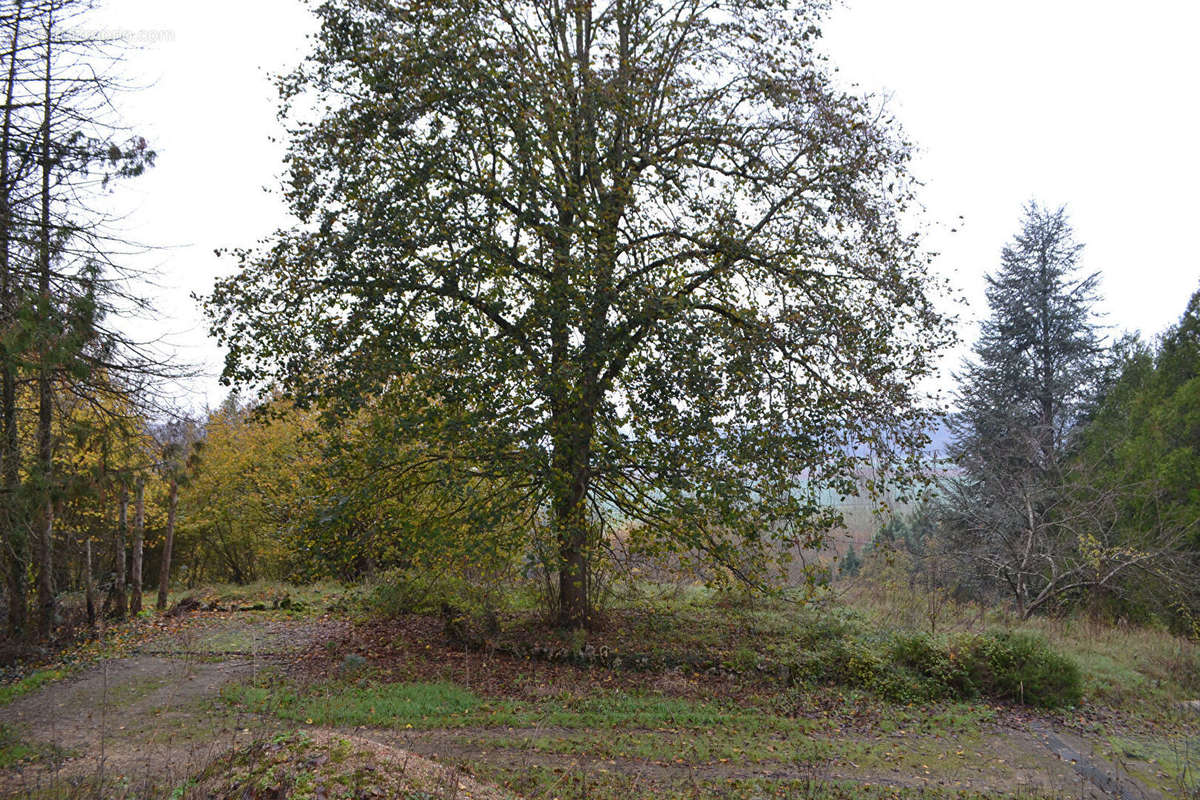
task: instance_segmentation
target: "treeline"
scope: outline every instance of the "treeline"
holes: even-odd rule
[[[1010,604],[1022,617],[1076,609],[1190,628],[1200,601],[1196,554],[1200,549],[1200,454],[1200,291],[1177,324],[1150,343],[1128,335],[1113,340],[1097,313],[1098,276],[1078,270],[1079,251],[1064,211],[1033,207],[988,285],[989,313],[972,357],[957,377],[957,410],[952,416],[951,462],[940,465],[944,478],[913,511],[883,526],[873,549],[903,552],[914,578],[932,589],[984,602]],[[396,405],[414,402],[404,381],[398,381],[334,420],[281,399],[245,404],[235,396],[186,428],[185,461],[178,461],[179,513],[174,574],[185,584],[331,576],[349,580],[397,569],[430,578],[466,571],[479,577],[478,592],[505,575],[552,579],[555,571],[553,534],[533,499],[491,473],[456,470],[424,429],[397,426]],[[162,481],[147,500],[147,564],[156,564],[164,535]],[[121,530],[118,505],[108,515],[108,530]],[[857,571],[858,553],[843,562],[843,572]],[[629,529],[620,545],[636,546],[636,529]],[[666,560],[680,564],[687,553],[678,552]],[[610,566],[597,560],[597,574]]]
[[[394,568],[437,571],[466,563],[499,565],[510,563],[529,528],[494,511],[502,488],[492,480],[471,481],[439,472],[437,458],[422,455],[420,441],[395,430],[390,410],[398,388],[371,401],[336,426],[322,425],[318,414],[281,401],[259,405],[243,404],[234,395],[195,426],[197,445],[180,488],[176,578],[183,583],[218,582],[246,583],[262,579],[331,577],[353,580]]]
[[[911,555],[915,577],[934,587],[986,602],[1009,602],[1021,617],[1082,607],[1119,618],[1166,621],[1195,633],[1200,605],[1200,318],[1200,292],[1193,296],[1179,322],[1151,343],[1131,334],[1111,340],[1096,311],[1100,275],[1079,270],[1080,245],[1075,241],[1065,211],[1031,205],[1019,235],[1004,249],[1000,268],[988,278],[988,312],[973,354],[958,375],[947,472],[921,506],[881,528],[875,542]],[[857,553],[843,569],[857,571]]]
[[[145,306],[132,289],[136,276],[125,261],[133,247],[116,236],[104,199],[116,180],[135,177],[152,165],[155,155],[144,140],[121,127],[111,100],[121,87],[115,77],[121,44],[87,32],[88,3],[81,0],[16,0],[0,8],[0,321],[0,520],[8,632],[48,636],[58,619],[57,599],[63,586],[88,584],[92,543],[108,508],[128,503],[111,499],[134,493],[140,521],[155,512],[144,497],[147,475],[163,465],[162,448],[145,426],[153,384],[170,372],[160,357],[122,332],[119,320]],[[132,558],[141,558],[135,537]]]

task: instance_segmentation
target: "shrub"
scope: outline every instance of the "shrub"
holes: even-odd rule
[[[927,634],[894,635],[889,643],[889,662],[891,666],[890,684],[884,687],[884,692],[894,699],[907,700],[932,700],[952,697],[965,698],[974,696],[975,690],[961,661],[957,658],[953,645]]]
[[[929,634],[898,634],[874,639],[856,631],[856,635],[834,636],[798,652],[789,670],[796,680],[811,683],[831,683],[872,691],[891,700],[917,702],[945,699],[973,699],[980,696],[1041,707],[1072,705],[1080,700],[1082,683],[1078,666],[1067,657],[1052,650],[1042,637],[1026,633],[1000,633],[939,637]]]
[[[959,641],[960,647],[958,654],[973,686],[981,693],[992,698],[1043,707],[1076,705],[1082,697],[1082,678],[1077,664],[1066,656],[1053,650],[1042,636],[1024,632],[1001,632],[982,636],[968,637]]]

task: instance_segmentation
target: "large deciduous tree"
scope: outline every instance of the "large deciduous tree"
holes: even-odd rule
[[[291,134],[286,195],[299,222],[254,252],[241,252],[241,271],[218,285],[209,303],[215,334],[230,348],[225,377],[345,412],[402,381],[408,401],[396,410],[396,427],[432,443],[461,481],[480,481],[548,524],[556,539],[560,622],[576,627],[588,621],[588,562],[604,526],[616,519],[680,550],[703,552],[748,578],[746,553],[820,543],[837,516],[820,502],[821,489],[853,490],[855,468],[870,457],[884,472],[904,469],[927,429],[916,389],[949,330],[930,300],[932,285],[918,239],[903,224],[912,199],[908,148],[875,103],[838,90],[815,47],[824,3],[768,0],[439,1],[331,0],[316,7],[321,25],[311,57],[280,83]]]

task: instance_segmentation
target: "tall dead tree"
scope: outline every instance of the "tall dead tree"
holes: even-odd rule
[[[54,323],[53,304],[51,293],[51,256],[52,250],[51,187],[54,164],[52,149],[53,110],[52,101],[52,69],[54,50],[54,9],[52,3],[44,21],[44,81],[42,134],[37,319],[42,328],[37,381],[38,408],[37,427],[37,507],[35,515],[38,547],[38,598],[39,612],[38,633],[43,638],[49,638],[55,615],[55,597],[53,581],[53,441],[53,401],[52,373],[55,368],[51,327]]]
[[[200,447],[199,433],[195,421],[184,417],[180,417],[159,429],[155,434],[160,446],[159,470],[168,487],[168,501],[166,531],[160,566],[158,592],[156,607],[160,611],[166,608],[170,582],[178,504],[179,486],[188,480],[189,473],[194,469],[198,460]]]
[[[178,502],[178,481],[173,477],[169,479],[167,520],[164,544],[160,565],[158,594],[155,608],[161,611],[166,608],[169,587]]]
[[[130,612],[132,616],[141,612],[143,597],[143,551],[144,545],[145,511],[144,497],[145,481],[144,475],[140,474],[135,478],[135,507],[132,546]]]
[[[128,613],[128,604],[126,590],[126,553],[125,546],[128,530],[128,492],[123,484],[119,489],[117,523],[113,539],[113,578],[111,594],[110,612],[116,619],[123,619]]]
[[[18,508],[20,492],[20,440],[18,427],[14,330],[20,281],[14,273],[13,254],[15,192],[20,179],[19,160],[13,146],[18,127],[18,73],[22,42],[22,26],[25,21],[24,0],[18,0],[4,19],[9,43],[5,57],[5,80],[3,116],[0,125],[0,322],[3,326],[3,335],[0,339],[0,477],[3,489],[3,509],[4,543],[7,562],[8,627],[11,636],[23,635],[27,617],[25,579],[28,562],[28,545],[26,527]]]

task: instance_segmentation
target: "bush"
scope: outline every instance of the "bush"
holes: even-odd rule
[[[1042,636],[1020,632],[1003,632],[982,636],[970,637],[961,641],[960,658],[973,686],[981,693],[992,698],[1043,707],[1076,705],[1082,697],[1082,681],[1079,668],[1071,659],[1052,650]]]
[[[442,609],[447,606],[469,613],[476,613],[482,610],[486,604],[477,588],[461,576],[452,574],[441,574],[433,575],[413,569],[393,569],[382,573],[373,580],[365,599],[368,610],[372,613],[386,618],[395,617],[410,613],[435,615],[442,613]]]
[[[884,693],[901,700],[932,700],[948,698],[967,698],[975,696],[975,690],[961,661],[957,658],[953,645],[927,634],[895,635],[889,643],[889,659],[893,673],[884,688]]]
[[[799,651],[789,669],[798,682],[831,683],[872,691],[889,699],[910,703],[949,699],[969,700],[981,697],[1042,707],[1074,705],[1080,701],[1082,682],[1078,666],[1067,657],[1052,650],[1042,637],[1026,633],[1000,633],[938,637],[928,634],[898,634],[874,639],[860,631],[847,632],[843,627],[842,633]]]

